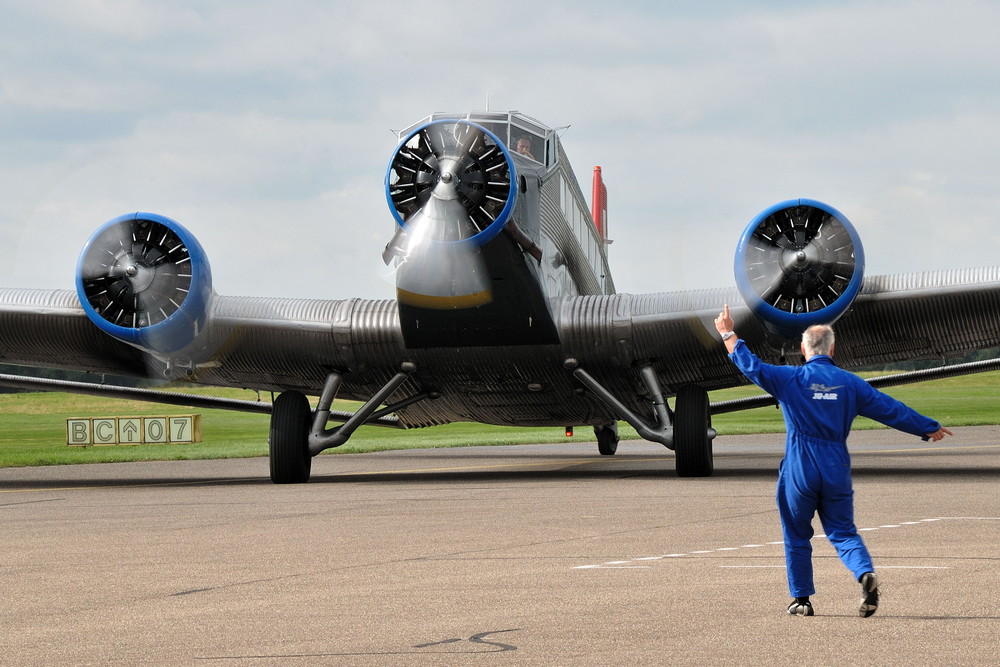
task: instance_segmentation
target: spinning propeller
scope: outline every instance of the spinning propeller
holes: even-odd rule
[[[210,268],[201,246],[188,231],[171,219],[148,213],[134,213],[113,219],[100,228],[88,241],[80,256],[77,273],[77,292],[85,311],[98,326],[114,337],[146,349],[167,352],[179,350],[193,341],[202,327],[212,293]]]
[[[810,206],[801,206],[783,210],[768,217],[757,227],[748,243],[748,250],[744,262],[751,284],[761,299],[778,309],[794,313],[809,313],[824,308],[844,294],[854,272],[855,261],[853,244],[845,227],[830,214]]]
[[[490,278],[479,248],[498,235],[511,216],[516,196],[514,163],[502,142],[485,128],[465,120],[443,120],[429,123],[416,130],[400,143],[390,162],[385,181],[387,201],[400,229],[387,248],[386,261],[396,260],[397,297],[402,302],[421,307],[444,309],[474,307],[492,301]]]
[[[864,257],[860,239],[850,222],[835,209],[819,202],[802,199],[780,203],[758,215],[746,228],[738,246],[735,264],[737,283],[746,302],[774,333],[791,338],[813,324],[834,322],[848,308],[860,289],[863,277]]]
[[[82,278],[83,290],[90,305],[107,321],[123,327],[142,328],[163,321],[178,310],[190,287],[191,281],[190,255],[184,244],[173,231],[147,220],[129,220],[106,229],[96,242],[97,251],[86,258]]]

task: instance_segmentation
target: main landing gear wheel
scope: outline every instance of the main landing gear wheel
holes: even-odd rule
[[[599,453],[605,456],[615,455],[619,441],[617,422],[605,425],[594,426],[594,431],[597,438]]]
[[[681,477],[702,477],[711,476],[714,469],[713,462],[712,441],[709,435],[710,421],[708,393],[703,389],[694,385],[685,385],[677,394],[675,406],[674,440],[677,475]]]
[[[272,482],[279,484],[308,482],[311,470],[311,458],[308,448],[311,412],[310,406],[305,395],[297,391],[287,391],[280,394],[274,402],[270,424],[269,450],[270,454],[270,474]]]

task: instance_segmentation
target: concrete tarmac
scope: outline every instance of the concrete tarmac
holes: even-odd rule
[[[543,665],[996,664],[1000,616],[1000,427],[958,428],[955,437],[934,444],[888,430],[853,434],[857,521],[882,579],[882,606],[872,619],[858,617],[859,588],[825,539],[815,537],[816,617],[790,617],[779,522],[772,495],[784,436],[718,437],[714,478],[677,479],[671,453],[648,442],[622,442],[615,457],[600,457],[594,443],[410,451],[317,457],[308,485],[272,486],[266,459],[108,464],[0,470],[0,624],[0,664],[355,665]]]

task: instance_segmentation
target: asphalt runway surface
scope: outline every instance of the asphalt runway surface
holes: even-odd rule
[[[683,480],[673,474],[672,454],[653,443],[623,442],[615,457],[600,457],[595,443],[431,450],[326,456],[314,460],[313,479],[306,485],[272,486],[266,459],[110,464],[0,470],[0,582],[2,588],[0,664],[356,665],[541,665],[996,664],[1000,614],[1000,427],[975,427],[935,444],[891,431],[856,432],[853,437],[857,521],[882,579],[882,606],[872,619],[859,618],[860,589],[823,536],[815,537],[816,617],[789,617],[780,528],[773,498],[782,435],[717,438],[715,477]]]

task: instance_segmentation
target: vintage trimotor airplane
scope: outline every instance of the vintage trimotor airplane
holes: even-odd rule
[[[395,269],[397,300],[319,300],[231,297],[215,294],[206,253],[188,229],[161,214],[133,213],[110,220],[88,240],[79,259],[75,290],[0,289],[0,361],[10,364],[157,378],[276,392],[274,404],[222,399],[4,374],[0,384],[270,413],[270,473],[274,483],[307,482],[313,455],[345,443],[361,424],[415,428],[461,421],[541,427],[593,426],[601,455],[616,453],[618,420],[628,422],[642,438],[673,449],[679,476],[708,476],[713,472],[711,415],[766,404],[767,398],[709,404],[708,391],[745,383],[718,341],[711,323],[723,303],[732,303],[741,336],[767,361],[797,356],[797,336],[812,323],[838,321],[838,363],[848,368],[912,359],[944,359],[1000,345],[1000,267],[864,278],[864,255],[858,232],[836,208],[800,198],[776,204],[752,219],[738,242],[735,259],[737,288],[642,294],[616,294],[607,259],[606,195],[598,166],[589,208],[556,131],[519,112],[482,112],[459,115],[435,114],[402,132],[387,171],[384,189],[397,227],[382,256]],[[949,366],[881,381],[889,384],[996,368],[996,361]],[[330,410],[336,396],[364,403],[353,415]],[[319,396],[315,409],[306,396]]]

